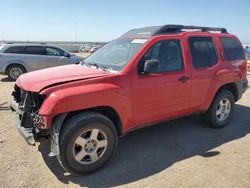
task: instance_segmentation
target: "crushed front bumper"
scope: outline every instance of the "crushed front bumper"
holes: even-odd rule
[[[18,108],[18,103],[12,98],[10,102],[10,104],[11,110],[16,112],[16,126],[18,130],[23,137],[26,141],[27,143],[31,145],[35,145],[35,137],[34,133],[35,129],[34,127],[26,126],[24,125],[25,121],[24,120],[25,113]]]

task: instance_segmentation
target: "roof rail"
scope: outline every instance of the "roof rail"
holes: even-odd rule
[[[192,26],[176,25],[167,25],[163,26],[152,35],[169,34],[174,34],[183,32],[192,31],[197,30],[195,31],[206,32],[212,31],[216,32],[227,33],[227,30],[224,28],[208,27],[196,26]]]
[[[5,42],[5,44],[32,44],[36,45],[37,44],[45,45],[48,43],[44,42]]]

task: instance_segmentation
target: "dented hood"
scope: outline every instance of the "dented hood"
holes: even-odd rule
[[[40,92],[43,88],[48,87],[52,85],[79,80],[88,79],[103,76],[108,74],[108,73],[100,69],[96,69],[80,65],[67,65],[65,66],[61,66],[45,69],[32,72],[21,75],[18,79],[16,83],[16,84],[24,90],[29,91],[36,92]]]

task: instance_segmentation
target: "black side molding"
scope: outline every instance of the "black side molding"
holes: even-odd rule
[[[238,82],[236,82],[237,92],[238,92],[238,96],[236,101],[237,101],[241,98],[243,93],[247,90],[248,86],[248,80],[246,79],[244,79]]]

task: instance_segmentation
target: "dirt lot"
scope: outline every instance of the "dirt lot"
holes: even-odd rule
[[[202,119],[196,116],[184,118],[141,130],[132,133],[121,139],[118,151],[114,159],[104,168],[94,173],[81,177],[74,177],[64,172],[55,159],[48,157],[49,149],[49,143],[47,139],[42,140],[42,144],[38,143],[34,146],[28,146],[15,128],[15,115],[8,109],[8,102],[14,83],[9,81],[5,76],[0,76],[0,187],[106,187],[114,186],[135,187],[246,187],[250,187],[250,88],[245,94],[243,98],[237,103],[233,120],[229,126],[223,129],[212,129],[204,125]]]

